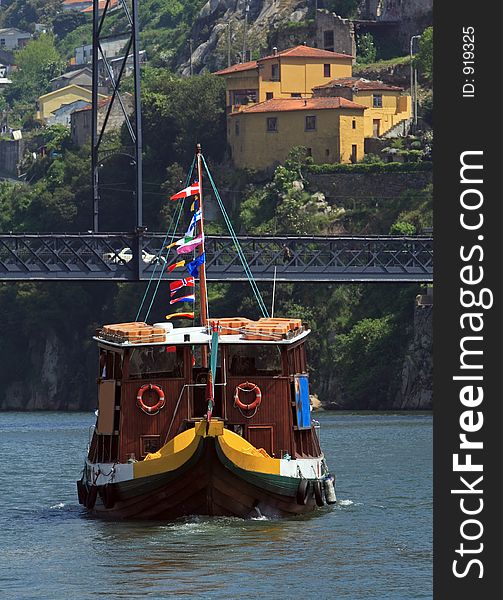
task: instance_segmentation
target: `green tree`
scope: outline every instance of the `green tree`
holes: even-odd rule
[[[7,6],[3,15],[3,24],[8,27],[16,27],[26,31],[34,31],[34,27],[35,23],[39,23],[50,24],[61,9],[62,0],[13,0],[8,3],[4,0],[3,4]]]
[[[357,36],[356,42],[357,48],[357,62],[361,64],[367,64],[375,62],[377,55],[377,51],[372,34],[366,33],[361,35]]]
[[[53,22],[53,31],[58,40],[61,40],[78,27],[86,23],[87,21],[86,15],[82,13],[73,11],[58,13]]]
[[[150,89],[146,88],[143,98],[143,130],[146,143],[146,163],[157,166],[163,174],[168,164],[176,162],[185,165],[190,163],[193,157],[196,143],[201,143],[206,156],[217,161],[222,160],[226,147],[222,142],[225,138],[226,123],[225,106],[225,84],[220,78],[210,74],[206,74],[184,78],[175,76],[159,70],[157,78],[150,73],[148,83]]]
[[[359,4],[359,0],[325,0],[322,2],[320,2],[320,7],[323,7],[331,11],[344,18],[350,18],[356,16]]]
[[[431,82],[433,79],[433,27],[428,27],[423,33],[419,41],[419,49],[415,58],[419,69],[426,79]]]
[[[313,160],[307,156],[306,148],[300,147],[293,147],[284,165],[277,166],[271,183],[254,191],[242,204],[240,216],[243,224],[249,233],[289,233],[302,235],[307,234],[317,234],[326,232],[331,223],[342,216],[344,210],[328,204],[323,193],[308,193],[301,168]]]
[[[12,85],[6,90],[6,98],[11,104],[15,102],[32,102],[50,89],[50,80],[60,74],[64,68],[64,64],[54,44],[54,36],[47,34],[42,34],[39,38],[31,40],[25,47],[15,53],[18,70],[12,74]]]

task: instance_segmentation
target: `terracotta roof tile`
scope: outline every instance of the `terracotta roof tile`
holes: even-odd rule
[[[213,73],[219,75],[231,74],[231,73],[256,69],[258,65],[256,61],[248,61],[250,62],[236,64],[229,67]]]
[[[321,59],[336,58],[341,58],[352,59],[353,57],[346,54],[338,53],[316,48],[303,45],[299,45],[279,52],[275,55],[271,55],[261,58],[256,61],[251,61],[244,63],[240,63],[213,73],[219,75],[227,75],[235,72],[251,70],[257,68],[259,63],[266,60],[270,60],[279,57],[319,58]]]
[[[364,110],[366,107],[341,97],[328,97],[326,98],[309,98],[305,99],[301,98],[271,99],[251,106],[231,115],[232,116],[238,115],[242,113],[256,113],[281,112],[303,110],[307,111],[329,109],[360,109]]]
[[[317,58],[354,58],[350,55],[349,55],[303,45],[299,45],[279,52],[275,55],[269,55],[258,60],[258,62],[265,60],[273,59],[279,56],[282,57],[294,57]]]
[[[106,5],[106,0],[99,0],[99,2],[98,7],[100,11],[104,10],[104,9]],[[109,10],[116,7],[118,4],[118,0],[111,0],[109,4],[108,9]],[[80,11],[83,13],[92,13],[93,9],[92,5]]]
[[[372,90],[391,91],[403,91],[403,88],[383,83],[382,81],[374,81],[356,77],[349,77],[345,78],[341,78],[335,79],[325,84],[314,87],[313,90],[319,89],[336,88],[342,87],[345,88],[350,88],[356,91]]]

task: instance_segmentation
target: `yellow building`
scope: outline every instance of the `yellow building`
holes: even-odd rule
[[[232,66],[215,73],[217,75],[225,77],[227,93],[227,108],[229,113],[238,110],[249,104],[277,98],[311,97],[313,87],[321,85],[335,78],[351,77],[353,56],[301,45],[281,51],[257,60]]]
[[[380,137],[400,122],[410,118],[412,114],[411,109],[411,96],[403,94],[403,88],[386,84],[380,81],[371,81],[363,78],[348,77],[335,79],[325,84],[313,87],[314,97],[342,97],[367,107],[365,114],[365,125],[364,134],[365,138]]]
[[[337,98],[282,98],[272,99],[244,108],[231,114],[228,120],[228,138],[234,164],[239,168],[263,169],[284,161],[293,146],[306,146],[315,163],[356,162],[364,157],[364,114],[366,107],[344,98]]]
[[[72,84],[45,94],[39,97],[37,103],[37,111],[36,118],[42,120],[46,120],[55,110],[59,109],[62,105],[69,104],[78,100],[84,100],[88,102],[92,102],[92,95],[91,90]],[[99,94],[99,98],[100,100],[108,98],[107,96]]]

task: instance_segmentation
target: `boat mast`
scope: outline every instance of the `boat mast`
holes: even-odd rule
[[[202,178],[203,174],[201,144],[196,144],[196,154],[199,189],[199,209],[201,213],[201,217],[199,221],[199,234],[204,242],[199,247],[199,257],[205,252],[204,237],[204,223],[203,200],[203,195]],[[207,291],[206,276],[205,261],[199,266],[200,294],[200,314],[201,326],[205,327],[208,322],[208,308]],[[208,367],[208,357],[207,348],[203,346],[202,351],[202,359],[203,367]]]

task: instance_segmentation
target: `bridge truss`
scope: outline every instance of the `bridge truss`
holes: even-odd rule
[[[433,240],[428,237],[395,237],[385,236],[345,237],[248,236],[239,238],[243,252],[256,281],[272,281],[276,275],[277,281],[293,282],[431,282],[433,277]],[[165,262],[160,252],[164,238],[164,234],[150,233],[136,234],[109,233],[105,234],[20,234],[0,235],[0,281],[50,280],[99,281],[140,281],[158,277]],[[206,252],[207,278],[214,281],[246,281],[246,275],[231,238],[227,236],[207,236],[205,244]],[[173,279],[180,277],[180,269],[169,274],[165,268],[162,279]],[[172,263],[176,255],[172,249],[167,262]]]

